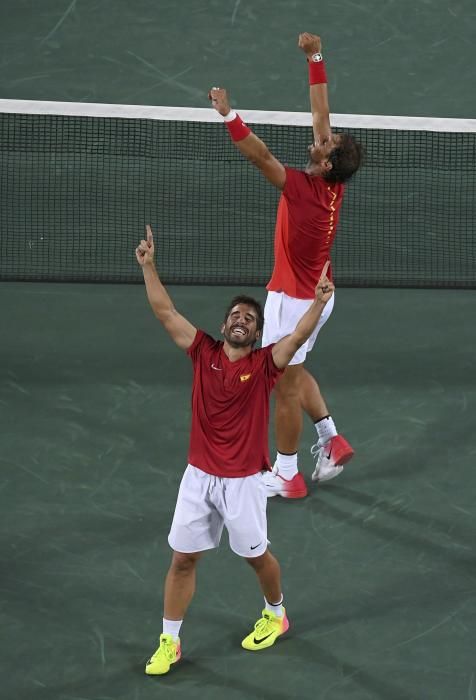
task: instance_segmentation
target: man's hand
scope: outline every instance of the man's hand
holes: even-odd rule
[[[148,223],[146,226],[146,232],[147,240],[142,239],[140,243],[136,249],[136,257],[138,262],[141,267],[154,261],[154,247],[153,236],[151,228]]]
[[[298,45],[303,51],[307,57],[309,57],[316,53],[321,53],[321,48],[322,46],[320,37],[316,35],[308,33],[300,33],[298,40]]]
[[[313,302],[298,322],[294,331],[288,335],[283,337],[273,346],[272,351],[273,361],[278,368],[283,368],[287,366],[296,352],[309,338],[316,327],[324,309],[326,303],[331,297],[334,290],[334,286],[327,276],[330,260],[324,266],[320,277],[315,289],[315,298]]]
[[[210,88],[210,90],[208,95],[213,107],[223,116],[226,116],[230,111],[230,107],[226,90],[222,88],[216,87]]]
[[[334,285],[327,277],[327,272],[330,265],[330,260],[324,266],[320,277],[315,289],[315,299],[322,304],[326,304],[331,297],[335,289]]]

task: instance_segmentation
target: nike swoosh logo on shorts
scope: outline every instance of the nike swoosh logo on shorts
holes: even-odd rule
[[[260,546],[261,542],[257,544],[258,545],[252,546],[249,548],[252,550],[253,550]]]
[[[216,367],[213,362],[211,365],[211,368],[218,371],[222,371],[222,368]]]

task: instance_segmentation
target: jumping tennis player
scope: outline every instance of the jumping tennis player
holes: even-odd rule
[[[307,56],[314,141],[309,147],[309,161],[304,171],[286,167],[274,157],[266,146],[230,107],[226,90],[212,87],[209,94],[213,107],[223,116],[231,137],[240,152],[256,166],[270,182],[282,191],[277,214],[274,251],[275,257],[274,271],[267,286],[268,294],[264,312],[265,320],[262,345],[266,346],[284,337],[294,329],[297,321],[313,302],[315,286],[329,257],[336,230],[344,192],[344,183],[358,170],[361,160],[361,148],[351,135],[332,133],[330,124],[326,71],[321,51],[321,38],[306,32],[299,35],[298,45]],[[268,496],[280,495],[289,498],[301,498],[307,495],[307,486],[298,468],[297,455],[302,428],[302,409],[310,416],[316,428],[318,440],[311,450],[316,459],[312,480],[325,481],[338,475],[355,452],[343,436],[339,435],[316,381],[303,364],[320,331],[332,312],[335,298],[332,294],[309,339],[294,355],[276,389],[276,403],[275,422],[277,454],[273,471],[265,476]]]
[[[267,547],[266,493],[262,472],[270,469],[268,440],[269,400],[272,388],[295,353],[309,338],[334,290],[333,284],[326,276],[329,263],[324,266],[315,290],[315,297],[291,333],[279,341],[257,350],[253,349],[263,329],[263,311],[258,301],[246,296],[235,297],[226,311],[221,330],[224,340],[217,341],[194,326],[178,312],[160,280],[154,264],[154,243],[151,229],[147,225],[147,237],[136,247],[136,258],[142,268],[148,299],[155,314],[178,347],[187,352],[193,364],[192,417],[188,462],[180,487],[168,541],[174,553],[165,582],[163,632],[160,637],[160,646],[147,663],[145,672],[152,675],[167,673],[181,655],[179,633],[184,616],[194,594],[196,565],[203,551],[218,547],[224,525],[228,531],[231,550],[246,559],[256,572],[265,600],[262,616],[242,642],[244,649],[255,651],[270,647],[289,627],[282,595],[279,564]]]

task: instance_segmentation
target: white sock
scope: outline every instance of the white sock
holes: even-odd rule
[[[333,420],[330,415],[321,419],[315,423],[316,430],[318,435],[320,445],[322,446],[326,444],[330,439],[338,434]]]
[[[163,634],[167,634],[171,635],[174,641],[178,641],[180,629],[182,624],[183,620],[176,621],[174,620],[168,620],[163,617]]]
[[[272,612],[277,616],[279,617],[283,617],[284,613],[283,604],[283,596],[281,596],[281,600],[279,603],[273,604],[268,602],[266,598],[265,599],[265,609]]]
[[[278,470],[280,476],[287,480],[291,480],[295,475],[298,471],[297,462],[297,453],[289,455],[277,452],[276,459],[276,463]]]

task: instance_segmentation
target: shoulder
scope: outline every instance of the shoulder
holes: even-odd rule
[[[283,191],[284,195],[288,198],[295,198],[305,196],[308,191],[312,188],[310,181],[312,178],[304,171],[285,166],[286,175],[286,179]]]
[[[286,184],[296,182],[302,182],[306,181],[309,177],[305,171],[294,168],[288,167],[290,166],[285,166],[286,178]]]
[[[253,351],[253,355],[255,355],[255,360],[256,364],[262,367],[264,371],[271,371],[272,374],[280,374],[285,370],[280,368],[275,365],[273,357],[273,350],[275,343],[273,343],[264,347]]]
[[[220,345],[220,341],[216,340],[202,330],[197,328],[197,332],[194,341],[190,347],[187,351],[187,354],[192,357],[196,356],[200,353],[207,350],[211,350]]]
[[[263,364],[266,360],[266,354],[267,356],[266,350],[269,348],[267,347],[263,348],[256,348],[252,350],[248,357],[249,360],[253,366],[258,367]]]

